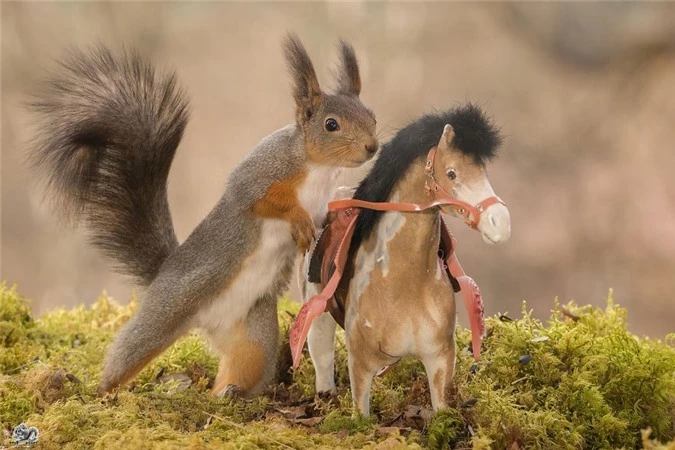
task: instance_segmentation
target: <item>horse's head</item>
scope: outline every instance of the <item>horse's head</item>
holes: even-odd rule
[[[463,218],[472,224],[482,235],[483,239],[486,243],[493,244],[508,241],[511,232],[510,215],[506,205],[498,199],[488,179],[485,163],[481,160],[463,151],[456,147],[454,131],[452,125],[446,124],[436,150],[435,154],[432,158],[430,171],[432,178],[438,186],[452,197],[466,204],[466,207],[445,205],[442,208],[445,213]]]

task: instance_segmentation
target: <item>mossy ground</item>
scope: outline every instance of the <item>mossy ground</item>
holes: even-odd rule
[[[470,337],[467,330],[458,330],[458,357],[451,407],[431,418],[427,383],[421,363],[405,359],[374,384],[372,395],[373,416],[370,420],[352,417],[344,344],[338,339],[338,394],[332,398],[313,396],[313,372],[309,359],[305,357],[291,384],[280,383],[266,394],[250,401],[214,398],[208,391],[218,361],[198,334],[180,340],[140,374],[133,385],[103,399],[94,396],[105,350],[119,326],[131,315],[136,303],[120,307],[104,295],[90,308],[54,311],[37,320],[32,317],[27,301],[3,284],[0,288],[0,419],[4,431],[0,445],[11,449],[10,430],[21,422],[40,429],[38,448],[50,449],[129,448],[380,448],[384,449],[426,447],[433,448],[675,448],[675,443],[659,444],[673,439],[675,422],[675,335],[663,342],[633,337],[625,328],[626,312],[609,299],[605,310],[571,305],[556,308],[547,324],[536,321],[524,307],[522,317],[514,321],[504,316],[487,319],[488,332],[481,361],[475,365],[467,349]],[[286,328],[298,306],[283,301],[279,319]],[[288,356],[282,350],[280,359],[284,365]]]

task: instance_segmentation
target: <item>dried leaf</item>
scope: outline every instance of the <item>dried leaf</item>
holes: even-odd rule
[[[403,415],[403,424],[407,426],[418,430],[422,430],[425,426],[426,422],[430,420],[433,415],[433,410],[419,406],[415,405],[408,405]]]
[[[419,416],[419,414],[422,408],[421,406],[413,405],[408,405],[405,410],[404,415],[405,418],[409,418]]]
[[[404,413],[399,413],[398,415],[391,419],[386,421],[381,424],[382,427],[388,427],[392,426],[396,423],[400,421],[404,416]]]
[[[187,374],[183,373],[176,373],[159,377],[158,382],[162,384],[175,381],[177,383],[175,387],[175,391],[182,391],[188,389],[192,384],[192,380]]]
[[[289,422],[296,424],[298,424],[310,427],[318,425],[322,420],[323,422],[324,417],[320,416],[315,416],[317,417],[305,418],[301,419],[289,420]]]
[[[424,421],[428,421],[433,417],[434,413],[432,409],[430,408],[422,408],[420,411],[419,415]]]
[[[296,407],[278,408],[274,409],[279,412],[287,419],[291,421],[306,417],[307,417],[307,406],[294,406]]]

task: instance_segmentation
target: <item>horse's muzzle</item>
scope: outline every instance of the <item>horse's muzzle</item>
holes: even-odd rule
[[[489,244],[496,244],[505,242],[510,238],[511,232],[511,225],[510,214],[506,206],[498,203],[491,206],[481,213],[481,219],[477,227],[481,234],[484,241]]]

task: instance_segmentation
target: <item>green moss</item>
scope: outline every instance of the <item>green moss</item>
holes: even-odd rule
[[[371,402],[373,414],[371,420],[352,414],[343,333],[338,333],[337,374],[339,396],[333,398],[313,397],[314,376],[309,357],[303,359],[291,385],[281,385],[254,400],[217,399],[207,390],[217,369],[217,358],[198,335],[192,334],[179,341],[142,371],[132,386],[102,400],[95,396],[105,350],[120,326],[133,314],[136,302],[120,307],[103,294],[93,306],[54,311],[35,321],[26,302],[15,289],[0,285],[0,420],[4,430],[23,422],[40,430],[40,449],[111,448],[371,448],[508,448],[515,443],[524,448],[635,448],[675,450],[675,442],[660,444],[673,439],[675,412],[675,335],[662,342],[632,336],[625,328],[626,311],[614,304],[611,294],[605,309],[566,305],[575,320],[563,315],[558,305],[546,324],[534,319],[524,305],[522,318],[508,322],[495,317],[487,320],[488,331],[481,361],[476,365],[466,349],[470,340],[469,330],[458,328],[458,355],[451,407],[426,420],[430,400],[424,370],[419,361],[406,358],[373,383]],[[279,314],[283,338],[299,305],[284,299]],[[287,376],[287,349],[282,347],[280,376]],[[295,420],[294,411],[299,408],[313,421]],[[3,436],[0,447],[11,443]]]
[[[456,443],[459,439],[460,435],[464,433],[465,425],[463,420],[459,411],[455,409],[448,408],[437,412],[431,421],[428,428],[428,441],[430,449],[439,449],[454,448]]]
[[[331,412],[327,415],[320,425],[319,430],[324,433],[339,432],[345,430],[350,434],[361,433],[371,431],[376,422],[373,419],[364,417],[347,410],[340,409]]]

